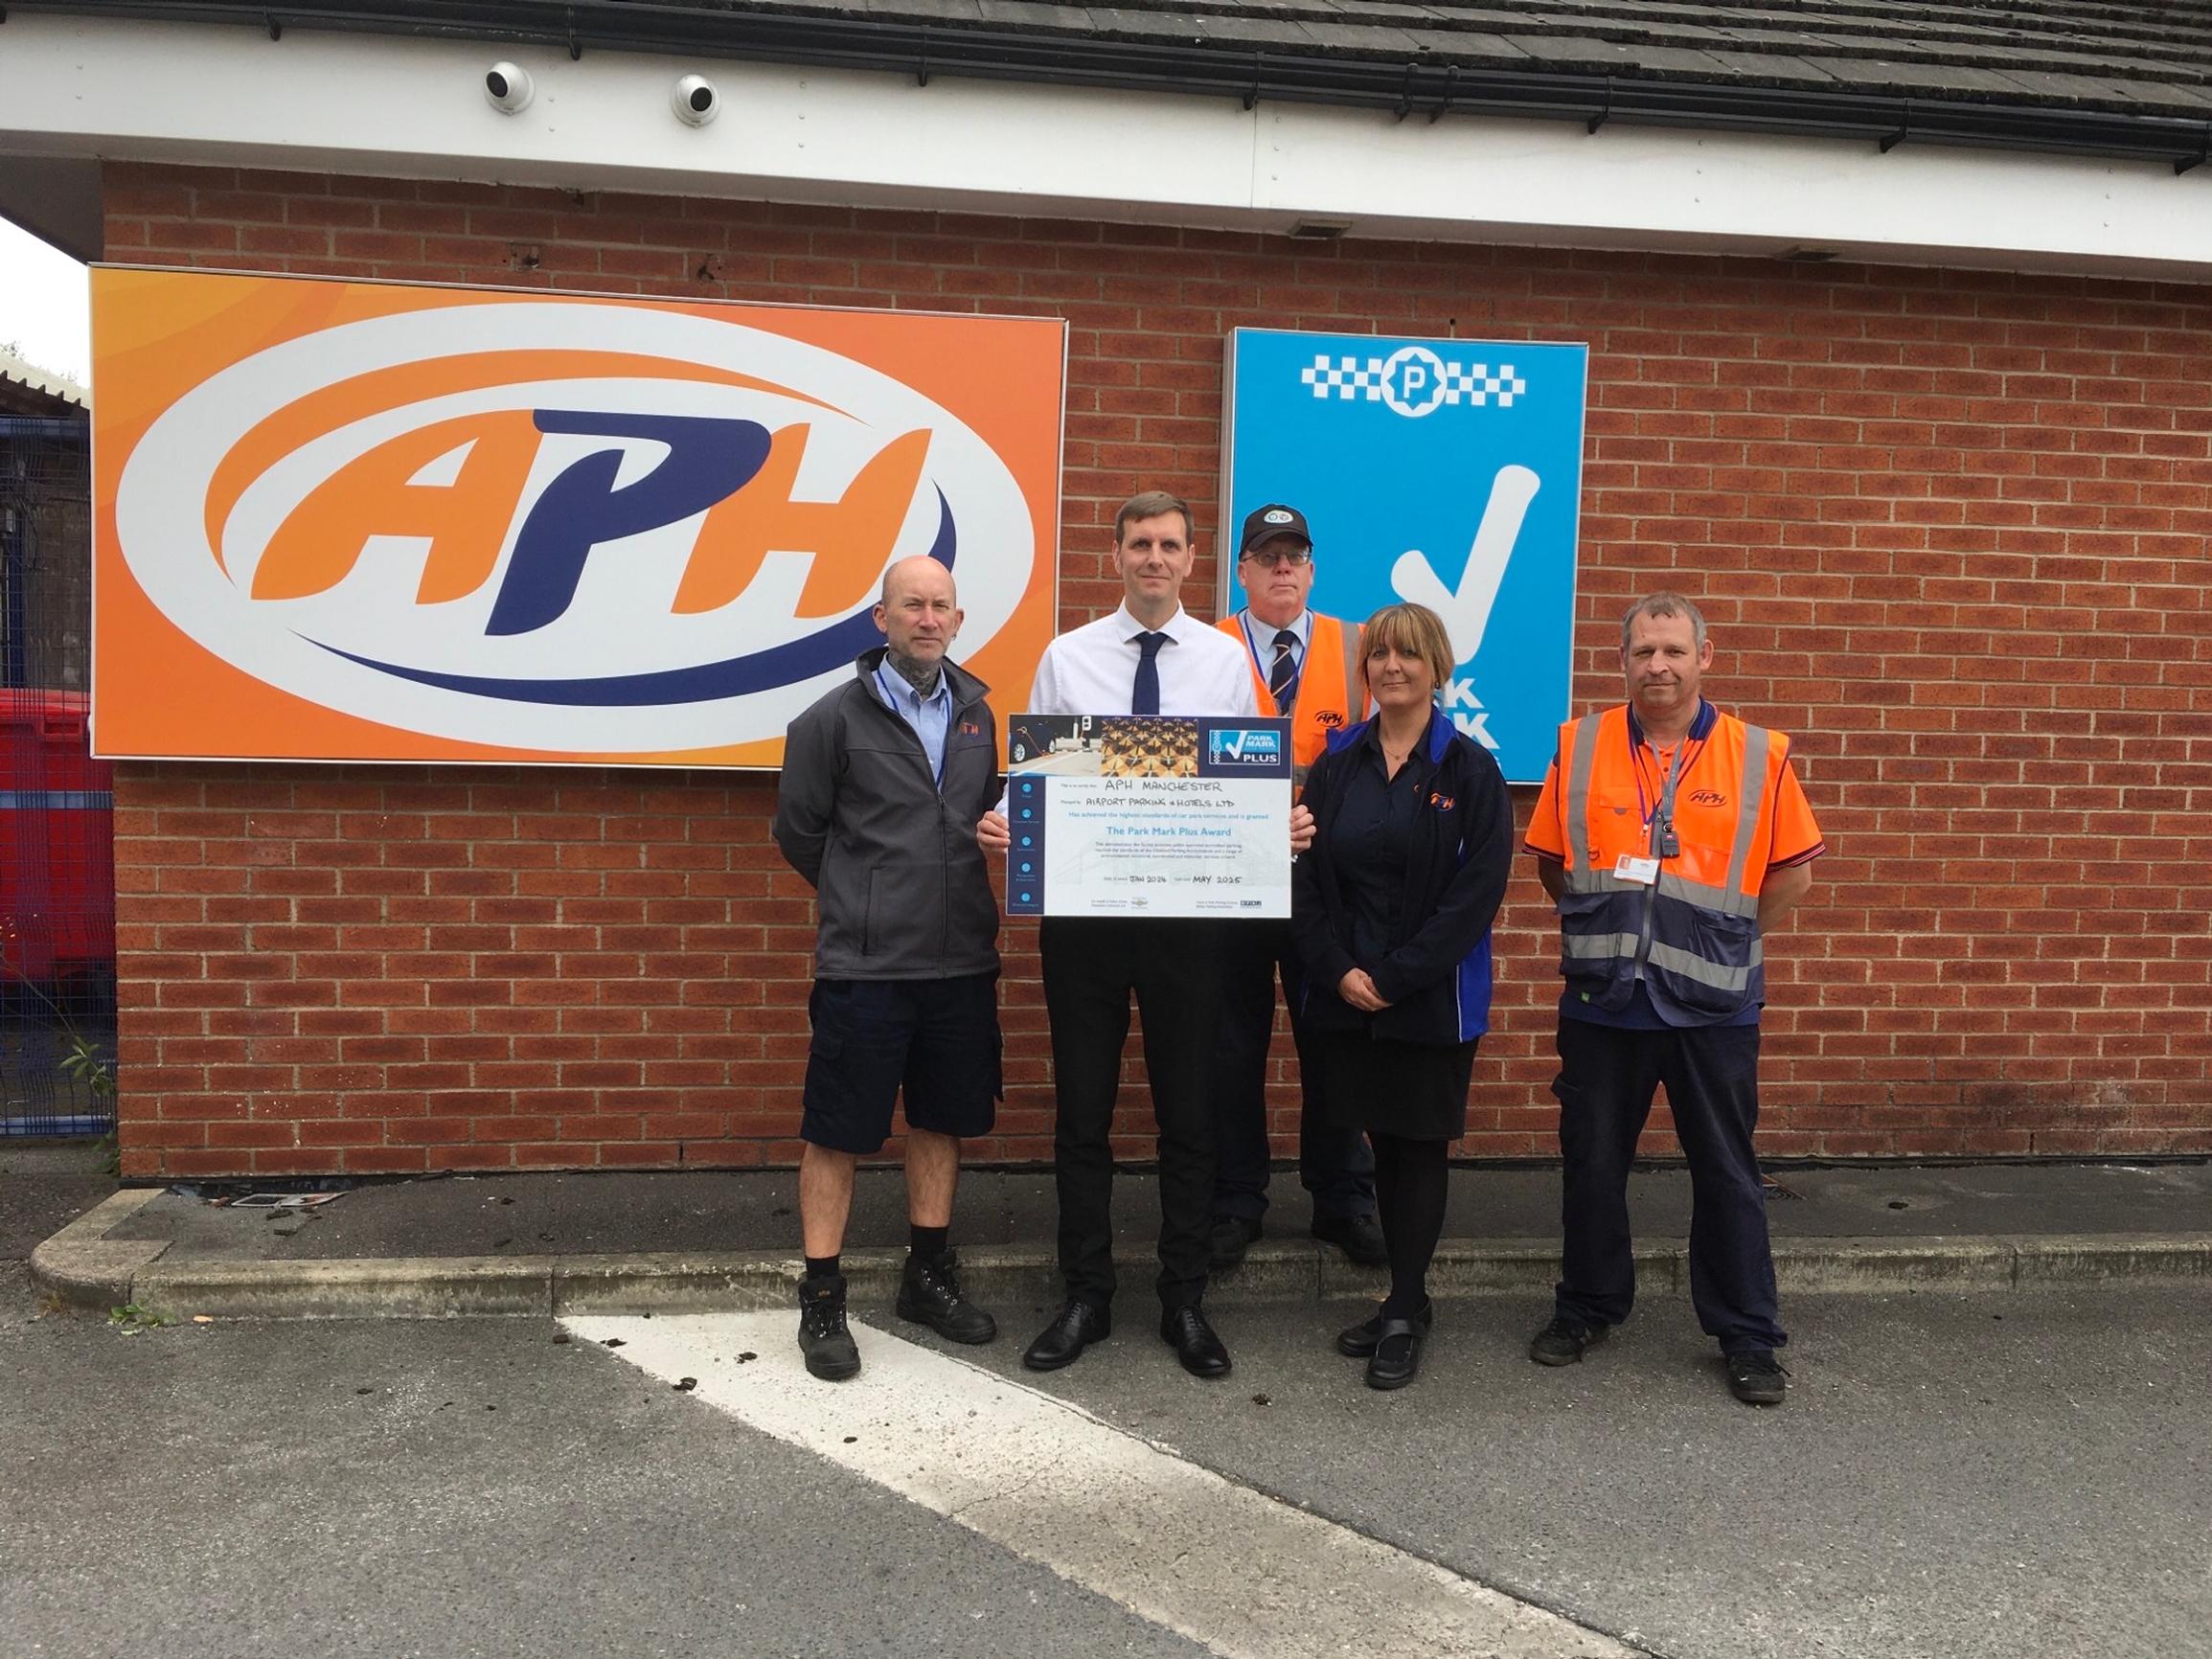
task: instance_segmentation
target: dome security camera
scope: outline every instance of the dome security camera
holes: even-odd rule
[[[534,95],[534,85],[529,73],[512,61],[499,61],[489,67],[484,81],[486,96],[492,107],[507,115],[518,114],[531,102]]]
[[[681,77],[674,84],[672,94],[672,107],[677,119],[692,126],[702,126],[715,120],[720,109],[719,94],[714,83],[701,76],[694,74]]]

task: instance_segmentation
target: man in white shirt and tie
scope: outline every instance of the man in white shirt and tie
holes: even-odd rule
[[[1199,1308],[1207,1274],[1216,1146],[1207,1083],[1220,1001],[1223,931],[1241,924],[1207,918],[1045,918],[1038,937],[1055,1069],[1059,1252],[1068,1301],[1023,1354],[1031,1370],[1057,1370],[1109,1333],[1115,1273],[1111,1251],[1111,1126],[1133,991],[1142,1016],[1144,1051],[1158,1134],[1161,1334],[1192,1375],[1216,1378],[1230,1372],[1230,1356]],[[1134,495],[1116,513],[1113,557],[1125,592],[1115,613],[1057,637],[1045,649],[1026,707],[1036,714],[1257,717],[1259,710],[1243,650],[1236,642],[1183,610],[1179,590],[1194,561],[1192,515],[1185,502],[1161,490]],[[989,850],[1000,831],[987,820],[978,836]],[[1293,844],[1310,831],[1310,821],[1293,825]]]

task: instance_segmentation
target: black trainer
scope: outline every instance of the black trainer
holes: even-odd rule
[[[1789,1373],[1780,1363],[1771,1350],[1752,1350],[1725,1355],[1724,1362],[1730,1391],[1738,1400],[1748,1404],[1770,1405],[1782,1403],[1787,1394]]]
[[[860,1371],[860,1359],[846,1320],[846,1280],[841,1274],[804,1278],[798,1286],[801,1314],[798,1337],[808,1371],[818,1378],[834,1381],[849,1379]]]
[[[969,1345],[991,1343],[997,1331],[993,1317],[966,1299],[958,1282],[956,1254],[948,1251],[933,1260],[910,1254],[905,1263],[895,1308],[901,1318],[925,1325],[948,1340]]]
[[[1530,1341],[1529,1355],[1534,1362],[1548,1366],[1562,1366],[1580,1361],[1586,1351],[1604,1341],[1609,1328],[1603,1325],[1589,1325],[1563,1315],[1556,1316]]]

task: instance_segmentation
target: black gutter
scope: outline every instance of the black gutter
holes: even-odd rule
[[[1247,108],[1264,100],[1377,108],[1435,120],[1447,113],[1577,121],[1593,133],[1607,123],[1874,141],[1882,151],[1911,142],[2165,162],[2180,173],[2212,159],[2212,119],[1575,72],[1520,72],[1441,61],[1257,52],[1221,44],[925,25],[849,13],[773,12],[597,0],[390,0],[375,7],[312,0],[271,6],[191,0],[90,0],[78,4],[0,5],[0,22],[11,11],[249,26],[277,39],[289,28],[559,47],[580,57],[584,49],[696,55],[912,76],[924,85],[935,75],[1239,99]]]

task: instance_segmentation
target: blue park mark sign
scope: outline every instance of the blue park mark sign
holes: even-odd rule
[[[1389,602],[1420,602],[1444,618],[1457,665],[1443,700],[1458,728],[1492,750],[1511,783],[1540,782],[1568,708],[1587,348],[1578,345],[1397,338],[1240,329],[1228,340],[1222,524],[1232,527],[1264,503],[1284,501],[1306,512],[1315,542],[1314,608],[1357,623]],[[1224,608],[1241,605],[1232,553],[1223,558]]]

